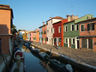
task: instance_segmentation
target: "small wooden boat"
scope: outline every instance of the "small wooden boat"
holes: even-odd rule
[[[43,61],[48,61],[50,57],[48,54],[44,52],[40,52],[39,55],[40,55],[40,59],[45,60]]]
[[[68,70],[68,65],[66,69],[66,64],[62,63],[59,61],[55,59],[50,59],[49,61],[49,65],[57,72],[73,72],[73,70],[69,71],[71,70]],[[72,69],[71,67],[70,69]]]

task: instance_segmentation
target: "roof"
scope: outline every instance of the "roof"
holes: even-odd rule
[[[93,15],[89,14],[86,15],[81,17],[77,19],[75,19],[75,23],[77,23],[83,21],[90,19],[94,18],[93,17]]]
[[[92,21],[96,20],[96,16],[95,18],[90,19],[78,22],[77,24],[79,24],[83,22]]]
[[[53,23],[53,25],[61,22],[60,20],[59,22]]]
[[[53,19],[59,19],[63,20],[65,18],[58,16],[54,16],[56,17],[50,17],[48,21],[47,19],[47,22]]]
[[[50,18],[52,19],[65,19],[63,17],[57,16],[55,17]]]
[[[6,5],[0,4],[0,9],[10,10],[11,9],[9,5]]]
[[[40,28],[41,28],[47,25],[48,24],[45,24],[39,27]]]
[[[64,23],[65,24],[70,23],[76,21],[74,20]]]

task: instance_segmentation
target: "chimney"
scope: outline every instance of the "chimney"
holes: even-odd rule
[[[71,17],[71,21],[72,20],[78,19],[78,16],[76,16],[72,15]]]
[[[68,21],[71,21],[71,17],[72,16],[68,15],[67,16]]]
[[[45,22],[43,22],[43,25],[45,25]]]

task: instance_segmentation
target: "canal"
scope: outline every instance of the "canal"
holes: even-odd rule
[[[24,65],[25,69],[24,67],[25,71],[26,72],[55,72],[50,68],[51,67],[47,65],[49,64],[47,64],[41,60],[37,57],[33,55],[30,51],[26,51],[28,52],[24,52]]]

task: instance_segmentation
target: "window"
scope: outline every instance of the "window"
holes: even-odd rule
[[[68,42],[66,37],[65,39],[65,43],[67,43]]]
[[[43,34],[43,32],[40,33]]]
[[[81,25],[81,31],[84,31],[85,30],[84,25]]]
[[[48,37],[46,37],[46,41],[48,41]]]
[[[71,31],[74,31],[74,25],[71,25]]]
[[[61,42],[61,38],[59,38],[59,42]]]
[[[94,24],[96,23],[92,23],[91,26],[91,30],[94,30]]]
[[[79,30],[79,25],[76,25],[76,31]]]
[[[54,38],[54,42],[56,42],[56,38]]]
[[[61,33],[61,26],[59,26],[59,33]]]
[[[44,34],[46,34],[46,31],[44,31]]]
[[[88,24],[87,27],[87,31],[91,30],[90,29],[90,24]]]
[[[67,28],[68,29],[66,25],[65,27],[65,32],[67,32]]]
[[[96,23],[90,23],[92,24],[88,24],[87,27],[87,31],[92,30],[94,30],[95,29],[94,24]]]
[[[53,34],[54,32],[54,27],[53,29]]]
[[[43,42],[43,37],[42,40]]]

